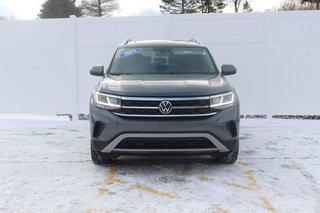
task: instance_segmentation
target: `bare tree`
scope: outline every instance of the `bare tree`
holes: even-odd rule
[[[82,3],[82,11],[83,15],[88,16],[100,17],[104,16],[108,16],[112,15],[112,13],[118,9],[119,5],[117,0],[83,0]]]
[[[231,0],[232,4],[233,3],[235,11],[235,13],[238,13],[242,0]]]
[[[234,7],[235,13],[238,13],[241,6],[242,6],[243,13],[244,12],[252,12],[253,10],[249,2],[249,0],[230,0],[228,1],[232,3]]]
[[[285,0],[280,3],[279,7],[275,8],[275,10],[280,11],[288,11],[305,10],[317,10],[316,4],[304,3],[300,0]]]
[[[303,4],[307,3],[313,5],[315,5],[316,9],[316,10],[320,10],[320,0],[301,0],[301,1]]]

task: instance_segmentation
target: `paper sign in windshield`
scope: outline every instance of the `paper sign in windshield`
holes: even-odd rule
[[[121,52],[119,57],[125,57],[133,55],[138,53],[141,52],[141,48],[135,48]]]

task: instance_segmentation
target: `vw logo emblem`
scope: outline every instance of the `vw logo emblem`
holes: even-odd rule
[[[172,110],[172,104],[168,101],[162,101],[159,105],[159,111],[163,114],[169,114]]]

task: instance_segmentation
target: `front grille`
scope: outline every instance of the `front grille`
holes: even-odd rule
[[[206,138],[202,138],[196,137],[194,138],[127,138],[123,140],[117,145],[115,149],[197,149],[216,148],[214,144],[208,139]]]
[[[128,114],[147,115],[164,115],[157,109],[123,109],[122,108],[121,113]],[[202,109],[199,109],[195,108],[193,109],[173,109],[170,115],[177,115],[194,114],[203,114],[210,113],[210,110],[206,108]]]
[[[122,105],[121,109],[115,110],[114,113],[120,115],[125,116],[158,117],[173,117],[177,116],[181,117],[186,116],[206,116],[215,114],[214,109],[210,108],[209,97],[197,97],[175,98],[130,98],[126,97],[121,100],[121,105]],[[162,101],[167,101],[171,103],[172,109],[170,113],[164,113],[159,110],[159,106]]]
[[[122,100],[122,105],[125,106],[130,106],[147,107],[158,107],[160,103],[162,100],[154,101],[150,100],[150,101],[146,99],[147,100]],[[171,100],[173,101],[168,100],[172,103],[172,105],[177,107],[186,106],[208,106],[209,104],[209,99],[201,100],[188,100],[186,97],[186,100]],[[162,99],[165,100],[167,99],[165,98]]]

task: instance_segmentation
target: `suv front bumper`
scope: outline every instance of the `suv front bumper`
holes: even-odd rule
[[[91,148],[94,151],[110,154],[128,155],[161,154],[203,154],[226,153],[233,150],[238,144],[239,122],[239,109],[238,104],[225,109],[212,116],[195,117],[185,118],[130,118],[118,116],[106,110],[91,105],[90,112]],[[128,149],[121,148],[117,148],[117,145],[127,138],[160,138],[164,140],[167,138],[189,138],[187,137],[198,138],[207,138],[215,147],[207,148],[195,147],[191,148],[149,149],[132,148]],[[100,126],[97,133],[97,124]],[[230,130],[230,125],[234,126]]]

